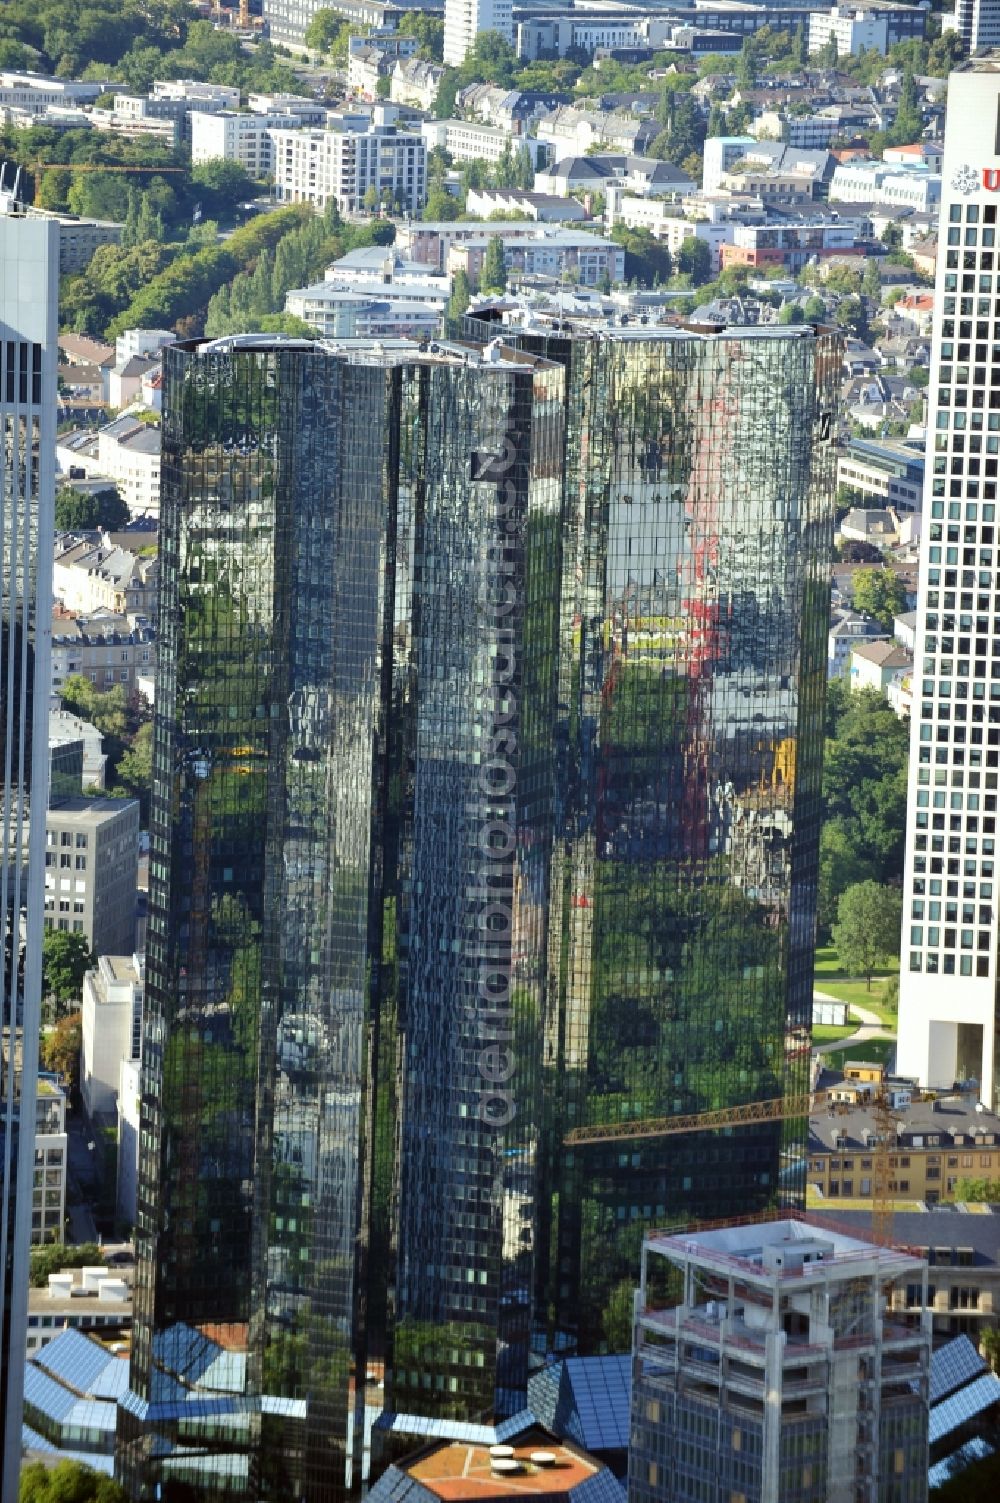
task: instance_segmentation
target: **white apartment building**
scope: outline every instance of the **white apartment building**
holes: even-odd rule
[[[112,1114],[116,1112],[122,1060],[138,1059],[140,1054],[144,973],[143,962],[136,955],[101,955],[96,968],[85,974],[82,992],[82,1033],[80,1087],[85,1109],[91,1120],[97,1114]]]
[[[854,56],[863,51],[875,51],[885,56],[889,43],[889,25],[886,15],[877,15],[865,10],[855,10],[849,6],[835,6],[831,11],[814,13],[809,17],[808,48],[810,54],[820,51],[832,36],[836,38],[839,57]]]
[[[176,341],[178,335],[172,330],[134,328],[126,330],[116,338],[115,345],[116,366],[124,366],[133,357],[155,355],[166,346]]]
[[[531,137],[512,137],[510,130],[477,122],[457,119],[422,121],[420,129],[428,151],[438,147],[445,148],[455,160],[482,160],[494,165],[510,149],[528,151],[534,167],[544,166],[549,159],[551,148],[545,143]]]
[[[514,37],[511,0],[445,0],[443,62],[449,66],[460,66],[471,49],[479,33],[490,31],[499,33],[507,43],[513,44]]]
[[[1000,204],[1000,63],[983,59],[950,76],[928,405],[926,481],[917,619],[900,982],[897,1069],[927,1085],[949,1085],[959,1077],[979,1080],[979,1097],[993,1110],[998,1106],[998,921],[996,809],[1000,774],[1000,576],[997,525],[997,492],[1000,458],[1000,281],[996,250]]]
[[[34,114],[41,114],[49,109],[66,106],[73,107],[92,102],[104,92],[106,85],[100,82],[84,82],[53,78],[31,72],[0,71],[0,111],[8,109],[22,109]]]
[[[354,212],[370,205],[373,196],[377,202],[393,201],[409,214],[418,215],[426,198],[426,145],[420,133],[400,130],[393,125],[374,124],[364,131],[338,127],[323,131],[277,129],[273,131],[274,153],[273,170],[276,197],[283,202],[310,202],[320,211],[333,200],[342,212]]]
[[[535,60],[543,55],[564,57],[571,50],[592,54],[598,49],[658,47],[684,29],[679,27],[673,18],[637,13],[627,20],[597,13],[592,17],[564,12],[552,18],[541,16],[518,22],[516,49],[519,57],[526,60]]]
[[[721,261],[721,246],[733,243],[737,227],[734,223],[687,219],[678,213],[676,206],[661,200],[627,195],[609,185],[607,191],[605,223],[609,230],[619,223],[629,228],[645,229],[666,245],[672,256],[676,256],[685,240],[692,238],[705,241],[711,250],[713,271],[718,272]]]
[[[837,165],[829,186],[829,201],[880,205],[897,208],[910,208],[922,213],[932,209],[941,200],[941,175],[920,164],[888,163],[873,161],[851,161]]]
[[[440,332],[449,294],[449,279],[439,277],[422,282],[404,281],[393,285],[376,282],[335,283],[329,280],[304,288],[291,290],[286,294],[285,310],[309,323],[321,336],[342,338],[363,337],[437,336]]]
[[[242,114],[231,112],[208,113],[196,110],[191,113],[191,144],[192,164],[197,164],[218,159],[237,162],[250,176],[258,178],[270,175],[273,169],[274,146],[271,135],[272,129],[297,130],[302,128],[302,122],[297,116],[288,114]]]
[[[735,136],[709,136],[703,144],[703,164],[702,191],[707,194],[718,191],[730,169],[734,164],[745,157],[747,150],[757,146],[757,138],[747,135]]]
[[[113,480],[127,504],[131,517],[159,516],[161,432],[157,424],[143,423],[126,412],[100,430],[98,436],[97,471]]]

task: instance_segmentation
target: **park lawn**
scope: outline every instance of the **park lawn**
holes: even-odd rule
[[[813,1025],[812,1032],[812,1046],[825,1045],[850,1036],[857,1031],[857,1024],[849,1024],[844,1026],[828,1025]]]
[[[894,1056],[896,1045],[894,1040],[884,1039],[871,1039],[845,1049],[832,1051],[824,1056],[824,1062],[830,1068],[843,1071],[846,1060],[857,1061],[873,1061],[885,1064],[890,1055]]]
[[[864,978],[849,978],[841,965],[836,950],[832,945],[816,949],[814,988],[849,1004],[856,1004],[878,1015],[881,1022],[888,1028],[896,1028],[897,1013],[885,1006],[882,999],[885,985],[889,978],[898,972],[898,961],[893,961],[889,968],[875,973],[872,980],[872,990],[868,992]]]

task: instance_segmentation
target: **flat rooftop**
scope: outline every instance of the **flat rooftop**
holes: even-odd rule
[[[683,1262],[694,1261],[726,1272],[736,1263],[745,1274],[756,1272],[769,1284],[776,1277],[801,1280],[813,1278],[818,1270],[847,1272],[870,1260],[893,1274],[921,1266],[919,1260],[900,1250],[881,1246],[805,1220],[787,1219],[752,1223],[710,1230],[676,1234],[652,1234],[646,1238],[646,1249]],[[822,1244],[832,1250],[832,1255],[821,1262],[776,1271],[765,1266],[763,1260],[765,1251],[797,1243]]]
[[[493,1473],[489,1447],[458,1442],[438,1446],[418,1457],[410,1464],[402,1463],[401,1469],[440,1498],[448,1500],[468,1499],[473,1496],[485,1498],[506,1498],[524,1495],[563,1495],[599,1473],[602,1466],[542,1432],[528,1432],[511,1447],[513,1460],[519,1463],[519,1470],[505,1473]],[[555,1457],[554,1463],[546,1466],[534,1465],[530,1459],[532,1452],[546,1452]]]
[[[315,338],[255,334],[225,336],[219,339],[187,342],[175,347],[190,355],[225,355],[239,352],[264,353],[286,350],[297,354],[338,357],[349,364],[370,364],[382,367],[391,367],[402,364],[437,364],[483,367],[499,370],[522,370],[527,366],[542,369],[555,369],[556,363],[503,344],[500,328],[488,346],[480,343],[394,337]]]
[[[117,816],[132,806],[138,807],[138,800],[134,799],[78,795],[66,795],[52,798],[47,813],[55,821],[60,821],[78,819],[85,822],[93,822]]]

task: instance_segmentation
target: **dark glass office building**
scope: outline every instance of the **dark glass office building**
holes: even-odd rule
[[[807,1090],[834,477],[833,424],[840,341],[807,328],[701,331],[543,327],[503,330],[510,341],[559,361],[567,371],[567,448],[560,639],[558,834],[553,853],[539,1242],[535,1304],[541,1339],[593,1351],[615,1335],[615,1310],[629,1309],[644,1230],[689,1220],[745,1215],[804,1196],[805,1121],[708,1135],[567,1146],[564,1135],[579,1127],[710,1110]],[[496,331],[488,319],[468,323],[481,339]]]
[[[563,400],[562,368],[530,354],[408,346],[330,348],[302,342],[246,338],[170,349],[165,361],[161,599],[140,1153],[132,1390],[119,1411],[119,1470],[136,1497],[336,1498],[361,1482],[368,1410],[478,1422],[503,1411],[526,1386],[531,1326],[540,1066],[535,1040],[544,1004],[553,811]]]
[[[806,1087],[833,488],[832,415],[839,369],[838,341],[806,331],[501,330],[478,323],[478,345],[324,344],[245,337],[168,351],[164,411],[162,568],[132,1390],[120,1407],[119,1467],[135,1498],[338,1499],[427,1431],[478,1438],[524,1406],[529,1362],[550,1347],[599,1348],[637,1274],[643,1229],[696,1216],[746,1214],[803,1193],[804,1123],[705,1137],[567,1145],[572,1129],[738,1104]]]

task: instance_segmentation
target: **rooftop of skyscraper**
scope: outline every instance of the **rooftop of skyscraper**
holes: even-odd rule
[[[520,333],[571,334],[579,338],[599,337],[620,341],[649,341],[674,342],[682,340],[723,338],[772,340],[779,339],[809,339],[828,331],[821,326],[808,324],[790,325],[768,325],[678,322],[669,324],[648,322],[645,317],[630,314],[609,315],[600,310],[568,313],[563,311],[542,309],[508,299],[498,300],[470,308],[467,318]]]
[[[244,334],[226,336],[211,340],[196,340],[180,343],[177,347],[188,353],[207,354],[226,354],[236,352],[274,352],[283,350],[338,356],[350,363],[392,366],[416,361],[452,365],[486,364],[505,369],[523,368],[527,365],[549,367],[553,362],[504,345],[501,336],[485,345],[444,340],[420,340],[404,337],[316,338],[276,335]]]
[[[489,1447],[457,1441],[436,1443],[399,1463],[373,1488],[372,1498],[396,1496],[401,1473],[410,1484],[410,1495],[429,1501],[434,1498],[456,1503],[473,1498],[495,1499],[526,1495],[573,1499],[573,1503],[612,1499],[618,1486],[607,1467],[580,1448],[557,1439],[542,1429],[532,1429],[519,1436],[514,1444]]]
[[[728,1226],[713,1230],[648,1236],[645,1249],[679,1262],[693,1262],[727,1273],[738,1267],[744,1281],[753,1282],[755,1273],[765,1282],[786,1278],[799,1279],[827,1269],[842,1277],[870,1260],[878,1264],[881,1271],[896,1275],[907,1267],[920,1268],[920,1260],[895,1248],[881,1246],[808,1221],[789,1219]]]

